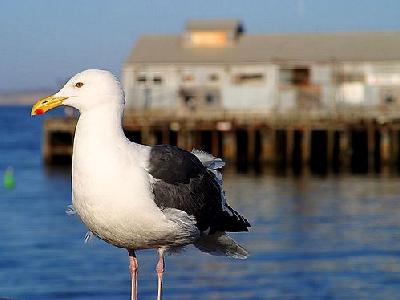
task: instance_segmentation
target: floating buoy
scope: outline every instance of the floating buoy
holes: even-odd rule
[[[15,187],[15,183],[14,172],[12,167],[8,167],[4,173],[3,182],[3,184],[6,189],[12,189]]]

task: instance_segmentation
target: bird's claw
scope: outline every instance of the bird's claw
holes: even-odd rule
[[[91,231],[89,230],[85,235],[84,239],[84,243],[87,243],[91,241],[95,236],[95,234]]]

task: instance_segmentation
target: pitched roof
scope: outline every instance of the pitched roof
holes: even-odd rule
[[[184,47],[184,39],[182,35],[145,35],[140,38],[125,63],[148,64],[167,64],[171,63],[182,64],[217,64],[250,63],[289,61],[381,61],[400,60],[400,32],[391,32],[355,33],[313,33],[291,34],[266,34],[262,35],[244,34],[240,36],[232,46],[217,48]]]

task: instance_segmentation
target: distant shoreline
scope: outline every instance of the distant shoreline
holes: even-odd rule
[[[48,90],[34,90],[36,91],[32,91],[10,92],[6,92],[0,93],[0,106],[4,106],[15,105],[17,106],[22,105],[31,105],[35,103],[38,99],[42,98],[47,95],[51,94],[52,93]]]
[[[0,107],[19,107],[26,106],[28,107],[33,105],[29,103],[0,103]],[[1,300],[1,297],[0,299]]]

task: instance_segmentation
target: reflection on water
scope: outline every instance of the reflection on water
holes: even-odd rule
[[[250,220],[253,226],[249,233],[234,234],[235,238],[250,250],[251,255],[247,261],[240,261],[203,254],[191,247],[179,254],[167,257],[165,281],[165,299],[396,299],[400,293],[400,180],[394,177],[350,176],[319,178],[308,176],[298,177],[265,175],[260,177],[227,174],[225,185],[230,202]],[[0,128],[0,167],[3,171],[9,164],[15,168],[16,189],[10,190],[0,189],[0,296],[21,299],[129,299],[129,278],[126,252],[97,240],[85,245],[83,239],[86,230],[77,217],[67,217],[63,211],[70,202],[70,173],[66,169],[47,170],[42,166],[40,155],[40,123],[29,118],[29,108],[14,108],[7,111],[0,108],[0,122],[5,122]],[[155,251],[143,251],[139,253],[140,271],[139,280],[140,298],[154,298],[156,292]]]

